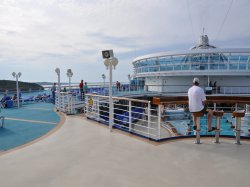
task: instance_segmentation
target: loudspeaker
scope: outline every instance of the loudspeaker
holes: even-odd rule
[[[102,50],[102,55],[104,59],[106,59],[110,58],[114,56],[113,54],[113,50],[104,50],[103,52]]]

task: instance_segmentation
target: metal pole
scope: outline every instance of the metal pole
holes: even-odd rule
[[[147,113],[148,117],[148,136],[150,139],[150,133],[151,123],[150,125],[151,119],[151,109],[150,100],[148,103],[148,107],[147,105],[148,109]]]
[[[197,122],[196,133],[196,139],[195,143],[198,144],[200,144],[200,117],[198,117],[196,118]]]
[[[19,90],[18,79],[18,75],[16,75],[16,82],[17,96],[17,107],[19,108],[20,107],[19,102],[19,98],[20,100],[19,95]]]
[[[96,97],[97,113],[97,120],[100,121],[100,115],[99,102],[99,96]]]
[[[71,90],[71,77],[69,75],[69,90]]]
[[[219,142],[220,130],[220,116],[216,116],[216,124],[215,137],[215,143],[221,143]]]
[[[236,141],[235,143],[239,145],[241,144],[240,141],[241,126],[241,117],[236,117],[236,127],[235,131]]]
[[[132,125],[132,107],[131,100],[129,100],[129,130],[131,133]]]
[[[60,83],[60,73],[58,73],[58,93],[57,91],[58,95],[58,102],[59,108],[59,112],[61,112],[61,98],[60,94],[61,96],[60,92],[61,88]]]
[[[158,105],[158,140],[160,140],[161,136],[161,109],[163,106],[162,105]]]
[[[113,123],[113,107],[112,92],[112,67],[111,60],[109,60],[109,127],[110,131],[112,131]]]

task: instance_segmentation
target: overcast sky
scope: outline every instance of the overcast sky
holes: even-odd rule
[[[127,81],[127,75],[133,73],[132,60],[140,55],[171,50],[185,50],[196,44],[204,27],[211,44],[220,47],[245,47],[250,48],[250,0],[244,0],[131,0],[0,0],[0,79],[11,80],[13,71],[22,72],[21,81],[48,81],[52,82],[58,80],[54,68],[60,67],[62,81],[67,81],[66,71],[70,68],[74,74],[71,81],[77,82],[83,79],[89,82],[97,82],[102,81],[101,74],[108,73],[103,63],[101,51],[107,49],[113,49],[119,63],[114,73],[114,80]]]

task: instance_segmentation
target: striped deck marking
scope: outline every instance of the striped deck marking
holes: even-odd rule
[[[44,124],[53,124],[57,125],[59,123],[51,122],[41,121],[35,120],[31,120],[16,118],[11,118],[5,117],[5,119],[17,121],[29,122],[33,123],[32,122]]]

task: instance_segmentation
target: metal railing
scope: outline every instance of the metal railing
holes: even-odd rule
[[[78,93],[66,92],[60,92],[58,95],[56,92],[55,104],[55,108],[59,111],[63,112],[67,114],[76,114],[77,112],[77,110],[81,110],[83,109],[85,105],[83,97],[79,94]],[[58,96],[59,94],[59,98]]]
[[[154,105],[151,101],[128,98],[120,97],[113,97],[113,108],[114,110],[112,119],[113,127],[131,133],[156,141],[175,138],[195,136],[195,132],[193,126],[193,119],[192,115],[188,110],[187,104],[178,104]],[[85,94],[85,108],[86,116],[90,119],[109,125],[109,101],[108,97],[94,94]],[[215,104],[210,106],[212,110],[225,110],[227,113],[222,116],[220,120],[221,124],[220,136],[235,137],[236,128],[236,119],[231,117],[234,110],[246,110],[247,106],[243,104],[233,104],[231,107],[218,105]],[[240,133],[241,137],[250,137],[250,114],[246,114],[242,121]],[[200,132],[201,136],[214,136],[215,132],[208,132],[207,125],[207,119],[205,115],[204,117],[201,117],[200,123],[201,127]],[[213,126],[215,126],[217,122],[215,117],[213,117]]]
[[[151,106],[151,102],[149,101],[134,99],[115,97],[113,97],[114,102],[113,104],[114,114],[112,119],[113,123],[113,127],[132,133],[155,140],[161,140],[161,128],[159,127],[160,115],[157,114],[159,109]],[[109,101],[107,96],[94,95],[90,94],[86,94],[85,98],[86,112],[86,116],[91,119],[101,122],[108,125],[109,123]]]

